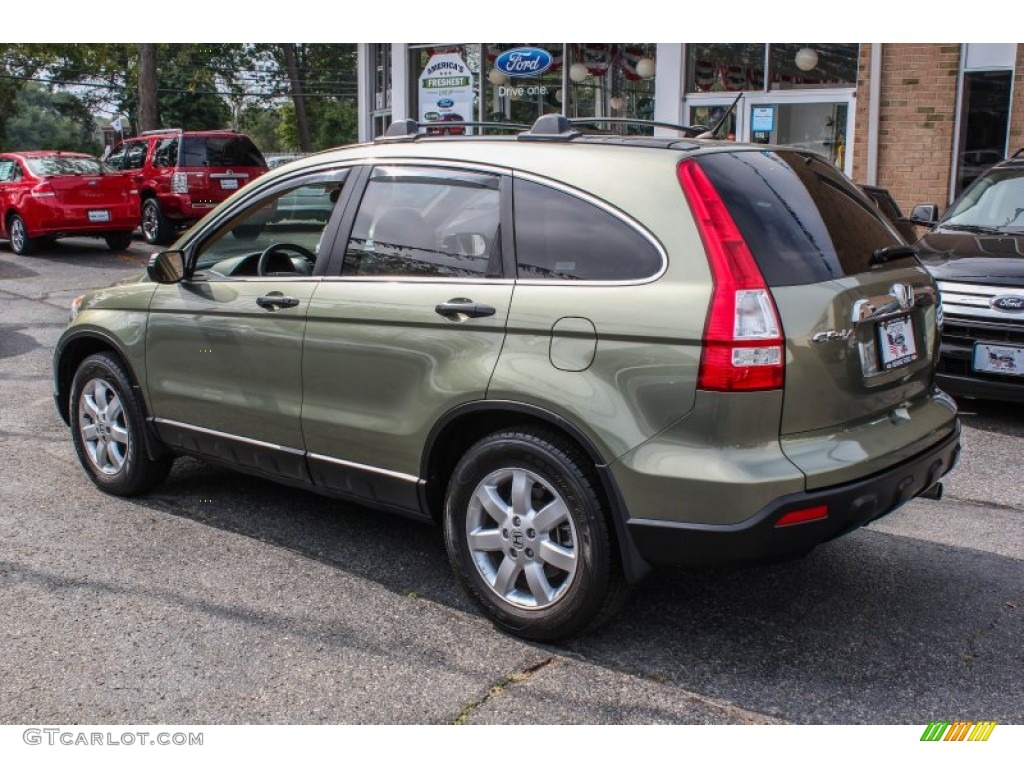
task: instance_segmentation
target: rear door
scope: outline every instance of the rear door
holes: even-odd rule
[[[392,506],[415,510],[421,457],[429,432],[445,412],[463,403],[483,399],[503,342],[514,282],[503,273],[502,258],[508,247],[502,204],[508,178],[483,170],[398,164],[374,167],[356,200],[350,237],[336,243],[332,271],[315,293],[308,313],[302,365],[303,390],[302,425],[313,480],[322,486]]]
[[[938,347],[937,292],[933,281],[874,205],[831,164],[815,155],[792,151],[738,152],[707,155],[699,161],[721,195],[771,289],[786,338],[785,396],[780,428],[784,451],[808,476],[808,487],[820,487],[865,473],[921,450],[953,427],[948,401],[931,395]]]

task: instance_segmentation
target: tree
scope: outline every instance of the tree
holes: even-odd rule
[[[73,94],[66,92],[53,92],[35,83],[28,83],[17,91],[15,109],[6,126],[6,139],[3,143],[6,149],[15,150],[48,149],[85,152],[98,155],[100,146],[94,121],[87,106]]]

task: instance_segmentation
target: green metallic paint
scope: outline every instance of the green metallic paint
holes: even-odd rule
[[[310,299],[319,281],[313,279],[245,279],[237,280],[199,280],[161,286],[154,293],[149,321],[147,358],[150,405],[152,416],[297,449],[304,447],[299,420],[302,400],[302,338]],[[256,299],[275,291],[300,300],[297,307],[269,310],[256,305]]]
[[[410,475],[419,474],[423,448],[431,428],[442,415],[459,404],[482,399],[501,350],[513,285],[502,281],[375,280],[342,278],[325,280],[313,298],[308,317],[302,373],[304,385],[302,425],[307,451]],[[493,317],[450,319],[435,312],[435,306],[461,297],[496,308]]]

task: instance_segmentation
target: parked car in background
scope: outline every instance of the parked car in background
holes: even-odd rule
[[[921,259],[938,281],[943,304],[944,320],[938,378],[940,385],[954,395],[1024,402],[1024,157],[1020,151],[1012,159],[1001,162],[982,174],[954,203],[940,219],[935,205],[917,205],[911,218],[932,228],[916,245]]]
[[[671,138],[580,133],[562,116],[546,115],[519,136],[425,136],[414,121],[398,121],[378,142],[316,154],[269,174],[226,202],[187,234],[177,249],[153,256],[146,278],[80,297],[55,351],[55,400],[86,474],[102,490],[122,496],[148,492],[165,479],[175,455],[189,454],[379,509],[440,523],[454,572],[484,613],[506,632],[552,641],[585,632],[609,618],[653,564],[706,565],[794,556],[888,514],[913,497],[935,498],[960,452],[956,404],[934,386],[938,301],[934,281],[875,208],[827,158],[790,148],[699,140],[690,128]],[[329,216],[273,220],[288,197],[330,201]]]
[[[132,180],[138,189],[141,203],[141,229],[147,243],[164,245],[172,241],[180,229],[192,224],[233,193],[268,170],[262,153],[245,134],[225,130],[209,131],[183,131],[177,128],[145,132],[114,147],[105,162]]]
[[[41,241],[72,236],[102,237],[111,249],[122,250],[129,246],[140,216],[140,197],[133,184],[94,157],[83,153],[54,151],[27,151],[0,154],[0,234],[9,240],[13,251],[20,255],[30,255]]]

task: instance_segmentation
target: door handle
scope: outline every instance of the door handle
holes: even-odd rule
[[[272,292],[256,299],[256,303],[262,308],[274,310],[282,308],[290,308],[299,305],[299,300],[294,298],[285,296],[279,292]]]
[[[449,318],[459,315],[464,315],[468,317],[485,317],[492,316],[496,313],[496,309],[492,306],[474,303],[471,299],[457,298],[437,305],[435,308],[436,313]]]

